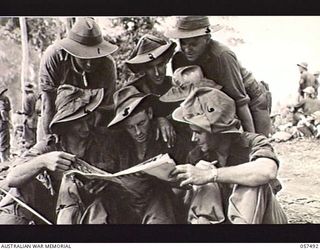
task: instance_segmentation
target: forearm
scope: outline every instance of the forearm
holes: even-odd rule
[[[53,97],[51,96],[47,93],[43,93],[42,102],[42,123],[45,134],[50,134],[51,132],[49,128],[51,122],[54,115],[55,109]]]
[[[236,184],[247,186],[251,186],[253,187],[266,184],[271,180],[276,178],[277,172],[277,165],[275,161],[268,158],[260,158],[254,161],[234,166],[219,168],[217,170],[217,182],[225,183]]]
[[[18,165],[11,169],[7,177],[8,185],[11,187],[19,187],[29,181],[35,176],[39,174],[44,168],[45,167],[41,160],[40,156],[38,156],[28,161]]]
[[[255,132],[255,130],[252,116],[249,108],[247,104],[241,106],[237,106],[237,114],[240,120],[243,127],[244,131],[251,132]]]

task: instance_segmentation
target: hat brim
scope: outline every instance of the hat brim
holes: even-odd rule
[[[99,44],[98,45],[90,46],[84,45],[74,41],[69,38],[64,38],[58,42],[59,45],[70,54],[75,57],[83,59],[91,59],[103,57],[111,54],[117,50],[118,46],[110,43],[104,40]]]
[[[185,119],[183,115],[183,111],[181,107],[176,108],[172,114],[172,118],[177,121],[180,122],[199,127],[210,133],[213,133],[210,126],[210,128],[204,124],[200,122],[199,123],[199,119]],[[227,130],[218,132],[218,133],[225,134],[240,134],[241,132],[235,127]]]
[[[171,87],[166,93],[159,98],[160,101],[165,102],[172,103],[170,102],[175,102],[184,101],[191,92],[191,88],[189,88],[186,91],[178,87]],[[187,92],[188,90],[188,94]]]
[[[79,109],[78,111],[68,116],[62,117],[54,116],[50,124],[50,129],[53,130],[56,125],[72,121],[79,119],[86,116],[87,115],[97,109],[100,104],[102,103],[104,96],[104,89],[99,89],[99,91],[97,94],[89,104],[84,108]]]
[[[129,60],[128,59],[125,63],[126,65],[132,72],[136,73],[140,72],[144,70],[144,68],[159,64],[160,63],[164,61],[169,61],[170,59],[173,55],[176,47],[176,43],[171,43],[162,46],[151,52],[152,56],[152,58],[149,53],[145,54],[138,55]]]
[[[308,68],[306,66],[299,64],[296,65],[299,66],[307,70]]]
[[[136,100],[132,101],[128,106],[126,105],[123,107],[117,109],[116,114],[113,120],[109,123],[107,127],[110,128],[110,127],[114,127],[114,125],[118,124],[130,116],[130,115],[136,108],[141,102],[147,99],[155,98],[156,96],[152,94],[147,94],[141,97],[136,97]]]
[[[209,33],[207,27],[199,29],[193,30],[185,30],[177,28],[172,29],[165,32],[165,36],[175,39],[180,39],[196,37],[201,36],[208,34],[217,32],[224,28],[224,26],[219,24],[213,26],[209,26],[210,31]]]
[[[223,88],[222,86],[209,79],[204,78],[199,82],[199,86],[194,86],[193,84],[188,85],[183,88],[174,86],[169,89],[166,93],[161,96],[159,100],[163,102],[175,102],[184,101],[192,91],[196,88],[201,88],[205,87],[214,88],[220,90]]]
[[[7,91],[9,90],[7,88],[3,88],[5,89],[0,90],[0,95],[1,95]]]

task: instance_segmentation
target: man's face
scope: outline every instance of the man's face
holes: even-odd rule
[[[66,133],[67,137],[68,135],[76,137],[83,139],[87,139],[90,136],[91,132],[94,127],[95,119],[95,117],[93,113],[91,113],[82,118],[79,119],[71,122],[73,124],[68,124],[68,133]]]
[[[147,109],[149,110],[143,110],[133,115],[128,117],[124,122],[124,125],[126,130],[135,141],[139,143],[143,143],[146,142],[151,131],[152,108]]]
[[[84,59],[74,57],[77,64],[84,72],[88,73],[92,72],[96,70],[100,67],[102,60],[104,60],[104,58],[85,59]]]
[[[302,74],[305,70],[306,72],[305,68],[304,68],[300,66],[298,66],[300,74]]]
[[[161,85],[164,81],[166,74],[166,62],[162,62],[158,64],[147,68],[146,67],[145,72],[147,76],[153,83],[157,85]]]
[[[193,62],[197,60],[205,51],[210,37],[209,37],[205,35],[205,36],[194,37],[190,38],[179,39],[180,44],[182,52],[184,53],[187,59],[191,62]]]
[[[192,125],[190,125],[190,127],[193,133],[192,134],[192,141],[197,143],[197,144],[200,148],[202,152],[207,152],[210,150],[214,150],[218,148],[219,143],[221,143],[219,134],[212,134],[199,127]]]

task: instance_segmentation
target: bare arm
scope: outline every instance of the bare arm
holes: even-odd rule
[[[19,187],[29,181],[34,177],[44,170],[55,171],[64,171],[69,169],[72,163],[75,159],[75,156],[64,152],[55,151],[49,153],[43,154],[33,158],[30,160],[17,165],[11,169],[7,177],[8,185],[11,187]]]
[[[176,169],[170,174],[173,176],[177,176],[170,181],[180,181],[180,186],[184,186],[190,184],[199,185],[203,185],[212,182],[218,182],[225,183],[236,184],[254,187],[268,183],[271,180],[275,179],[277,175],[277,165],[275,161],[271,159],[267,158],[258,158],[257,160],[235,166],[225,167],[217,169],[213,165],[209,166],[211,163],[202,161],[197,164],[196,167],[190,164],[180,165],[176,166]]]
[[[42,105],[43,127],[45,134],[49,134],[51,133],[49,128],[50,122],[51,122],[55,112],[55,106],[54,101],[55,103],[55,97],[54,93],[47,92],[43,91],[42,94]]]
[[[248,106],[248,104],[244,104],[246,105],[237,106],[237,114],[240,120],[243,127],[244,131],[251,132],[255,132],[255,130],[252,116],[250,110]]]

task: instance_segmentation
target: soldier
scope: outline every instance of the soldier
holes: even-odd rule
[[[0,161],[3,162],[8,160],[10,156],[10,113],[11,107],[9,98],[5,95],[5,93],[8,89],[4,87],[1,87],[0,90]]]
[[[269,99],[267,91],[262,84],[261,84],[253,77],[252,73],[245,69],[239,62],[235,54],[228,48],[217,41],[211,39],[211,33],[216,32],[222,28],[218,25],[211,27],[207,16],[188,16],[178,19],[177,25],[174,29],[170,30],[166,33],[167,37],[179,39],[181,50],[176,53],[172,59],[172,65],[173,71],[182,66],[195,65],[199,65],[201,68],[205,77],[214,81],[223,87],[222,91],[235,100],[236,106],[236,113],[240,120],[244,130],[250,132],[257,132],[269,136],[271,125],[271,120],[269,116],[268,103]]]
[[[50,134],[49,125],[55,113],[54,104],[56,97],[56,93],[57,89],[60,85],[67,84],[73,85],[85,89],[91,89],[104,88],[104,108],[112,110],[110,106],[112,102],[112,95],[115,91],[116,77],[116,68],[114,60],[110,55],[119,48],[115,45],[111,44],[103,39],[99,26],[92,18],[79,18],[70,31],[67,37],[55,43],[47,48],[41,60],[40,67],[40,85],[42,100],[42,116],[44,129],[44,133]],[[104,115],[103,119],[108,120],[107,111],[104,111]]]
[[[193,132],[192,140],[198,145],[189,153],[188,160],[189,164],[180,165],[171,173],[172,181],[179,180],[180,186],[193,185],[192,189],[188,191],[185,201],[189,210],[188,219],[189,223],[236,223],[254,224],[269,223],[286,223],[286,217],[272,192],[269,182],[276,178],[279,166],[279,161],[266,137],[257,134],[242,132],[238,129],[239,122],[235,117],[236,110],[234,101],[220,90],[203,87],[193,91],[173,114],[173,119],[188,124]]]
[[[40,224],[44,222],[12,198],[13,196],[24,202],[34,209],[52,223],[56,222],[56,209],[60,212],[59,216],[66,220],[71,221],[75,223],[81,221],[84,223],[106,223],[107,216],[102,203],[95,199],[89,199],[91,206],[86,206],[88,201],[87,197],[95,197],[99,198],[100,193],[95,196],[97,190],[101,191],[105,187],[106,183],[97,181],[83,181],[80,187],[80,181],[76,182],[78,186],[73,183],[72,189],[68,189],[69,193],[78,187],[81,193],[82,202],[75,201],[74,198],[68,200],[63,192],[65,189],[65,179],[67,178],[62,179],[64,172],[72,168],[76,162],[78,158],[86,161],[107,171],[104,164],[108,160],[104,158],[104,145],[107,146],[107,138],[100,134],[96,133],[94,127],[96,110],[102,102],[104,97],[104,89],[83,89],[70,85],[63,85],[58,88],[55,106],[56,112],[50,124],[50,128],[57,136],[51,135],[39,142],[22,155],[21,159],[18,159],[12,163],[12,167],[6,179],[7,183],[10,188],[9,193],[0,203],[0,224],[24,224],[33,223]],[[63,216],[69,216],[73,218],[66,218]],[[75,203],[80,206],[72,206]],[[63,179],[63,185],[61,185]]]
[[[183,138],[177,137],[176,143],[174,147],[168,148],[165,142],[156,139],[156,135],[155,122],[153,116],[153,107],[157,105],[158,101],[154,95],[140,92],[133,86],[131,85],[118,90],[114,95],[114,99],[116,114],[114,118],[107,127],[112,128],[119,128],[119,135],[112,147],[110,152],[109,169],[113,166],[119,166],[123,170],[149,159],[160,154],[168,153],[177,163],[185,162],[187,152]],[[174,208],[173,194],[169,184],[146,174],[138,176],[126,176],[122,177],[122,181],[132,197],[132,205],[137,212],[140,223],[147,224],[169,224],[176,223],[176,218]]]

